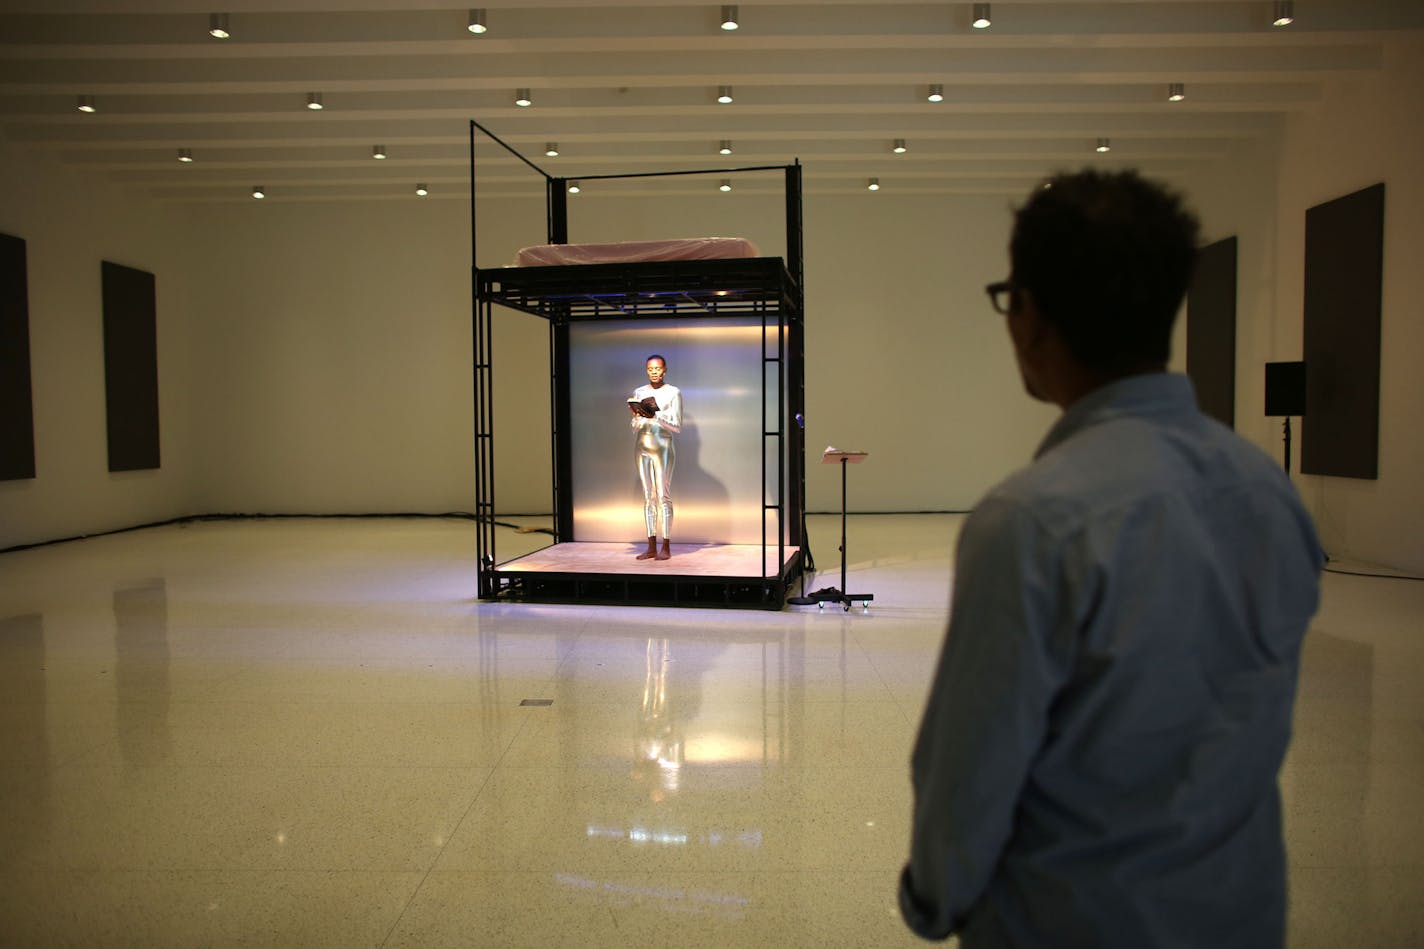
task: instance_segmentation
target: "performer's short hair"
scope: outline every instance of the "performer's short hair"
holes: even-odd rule
[[[648,356],[645,360],[645,364],[655,359],[660,360],[663,364],[665,369],[667,365],[667,360],[662,354],[655,353]]]

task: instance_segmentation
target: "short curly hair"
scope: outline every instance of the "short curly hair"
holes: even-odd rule
[[[1088,170],[1057,175],[1040,185],[1016,213],[1010,248],[1013,287],[1030,291],[1041,315],[1059,330],[1073,356],[1091,370],[1115,374],[1167,363],[1172,327],[1193,273],[1199,232],[1199,221],[1176,194],[1132,171],[1110,172]]]

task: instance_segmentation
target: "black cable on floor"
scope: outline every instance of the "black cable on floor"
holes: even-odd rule
[[[320,514],[298,513],[218,513],[191,515],[155,522],[13,546],[0,549],[0,554],[22,551],[41,547],[159,527],[199,522],[254,519],[313,518],[367,519],[376,518],[418,518],[474,520],[476,516],[472,512],[455,511],[442,513],[413,512],[407,513],[330,513]],[[495,521],[494,525],[528,533],[538,532],[554,534],[551,528],[530,528],[502,521]],[[547,515],[512,515],[517,516],[548,517]]]
[[[1323,572],[1332,573],[1341,575],[1417,581],[1424,581],[1424,577],[1400,574],[1388,574],[1365,572],[1360,572],[1343,570],[1327,566],[1323,568]]]

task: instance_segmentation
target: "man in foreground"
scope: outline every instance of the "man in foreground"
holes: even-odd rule
[[[1288,743],[1301,642],[1317,603],[1321,555],[1312,524],[1284,473],[1269,457],[1199,411],[1188,379],[1165,372],[1173,322],[1191,278],[1198,223],[1173,195],[1132,173],[1084,172],[1052,178],[1015,215],[1009,280],[987,289],[1003,315],[1028,394],[1064,410],[1029,465],[989,491],[961,533],[949,629],[911,762],[915,797],[910,860],[901,877],[900,905],[908,926],[928,939],[959,933],[963,947],[1279,947],[1284,943],[1285,864],[1277,774]]]

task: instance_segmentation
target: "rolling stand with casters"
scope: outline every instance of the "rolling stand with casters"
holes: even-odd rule
[[[842,485],[841,538],[841,588],[825,588],[806,595],[787,599],[794,605],[808,605],[813,602],[822,610],[827,602],[840,603],[848,612],[853,603],[860,602],[867,612],[874,594],[851,594],[845,592],[848,556],[846,552],[847,524],[846,517],[847,511],[846,464],[860,464],[868,457],[868,452],[858,451],[841,451],[829,446],[822,455],[821,464],[839,464],[841,468]]]

